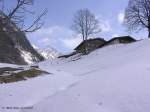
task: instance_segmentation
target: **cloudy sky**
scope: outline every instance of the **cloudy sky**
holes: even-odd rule
[[[69,52],[81,42],[81,38],[70,29],[71,23],[72,25],[73,16],[76,11],[80,9],[88,8],[92,13],[94,13],[101,23],[102,31],[97,35],[94,37],[100,37],[104,38],[108,40],[115,36],[127,35],[131,35],[137,38],[138,39],[146,37],[146,32],[142,31],[139,33],[128,33],[126,29],[122,24],[124,17],[124,11],[127,6],[128,2],[128,0],[35,0],[35,3],[33,9],[37,11],[38,12],[43,9],[46,8],[48,9],[48,13],[47,13],[46,17],[44,17],[45,24],[42,29],[34,33],[30,34],[27,35],[29,40],[36,46],[41,47],[51,46],[61,52],[66,53],[64,52]]]

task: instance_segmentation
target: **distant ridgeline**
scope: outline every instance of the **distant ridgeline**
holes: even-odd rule
[[[7,16],[2,12],[0,12],[0,63],[4,63],[19,64],[32,64],[30,63],[38,62],[44,60],[44,58],[32,47],[30,43],[26,37],[25,33],[20,30],[13,22],[9,20]]]

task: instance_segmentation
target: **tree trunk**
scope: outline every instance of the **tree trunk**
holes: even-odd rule
[[[82,33],[83,41],[84,45],[83,43],[83,49],[82,53],[85,54],[86,54],[86,39],[84,35],[84,33]]]
[[[148,18],[148,28],[147,26],[148,30],[148,38],[150,38],[150,18]]]
[[[150,38],[150,27],[148,30],[148,38]]]
[[[87,35],[85,38],[85,56],[88,52],[88,44]]]
[[[85,52],[84,52],[86,56],[87,52],[87,38],[85,41]]]

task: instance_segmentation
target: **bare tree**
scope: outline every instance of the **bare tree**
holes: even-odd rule
[[[26,32],[33,32],[39,29],[40,29],[43,24],[43,22],[41,20],[43,16],[47,13],[47,11],[45,8],[42,13],[35,17],[34,20],[33,19],[31,25],[27,26],[24,24],[26,24],[25,20],[27,19],[26,16],[26,14],[30,14],[31,15],[30,18],[35,16],[35,12],[33,11],[28,10],[28,6],[34,5],[33,4],[33,0],[14,0],[14,7],[11,7],[11,9],[4,10],[5,7],[8,7],[6,6],[4,6],[4,0],[0,0],[0,1],[2,4],[2,8],[0,9],[2,13],[3,12],[7,17],[7,20],[10,20],[18,26],[21,31]]]
[[[145,28],[148,30],[148,36],[150,39],[150,0],[129,0],[128,7],[126,8],[125,15],[125,20],[124,22],[126,26],[127,26],[130,31],[134,30],[138,31]]]
[[[77,32],[77,33],[82,35],[83,42],[84,40],[85,42],[85,53],[87,52],[86,48],[87,46],[86,42],[90,35],[97,33],[101,31],[99,24],[99,22],[96,18],[94,14],[93,14],[87,9],[80,9],[82,10],[78,10],[74,16],[73,25],[72,24],[72,29]]]

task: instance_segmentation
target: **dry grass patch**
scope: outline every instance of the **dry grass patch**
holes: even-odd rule
[[[39,69],[33,68],[32,68],[28,70],[19,71],[17,70],[21,70],[20,69],[12,68],[0,68],[1,73],[4,73],[2,74],[4,75],[0,75],[0,83],[10,83],[19,81],[26,80],[26,79],[35,77],[45,74],[51,74],[47,72]],[[11,74],[8,74],[9,71]],[[6,73],[7,73],[7,75],[3,74]],[[15,72],[17,71],[18,71],[19,72]]]

